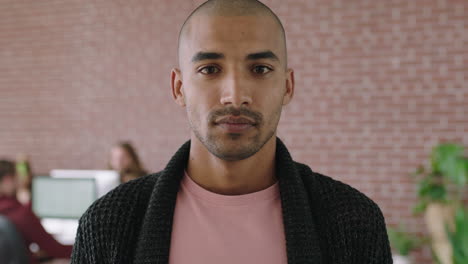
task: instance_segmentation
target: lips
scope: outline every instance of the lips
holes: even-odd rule
[[[225,130],[229,133],[240,133],[245,131],[255,126],[255,122],[247,118],[243,117],[228,116],[223,118],[216,122],[215,123],[220,127]]]
[[[216,121],[217,124],[221,124],[225,123],[232,124],[248,124],[253,125],[256,123],[250,119],[243,117],[228,116],[228,117],[221,118],[219,121]]]

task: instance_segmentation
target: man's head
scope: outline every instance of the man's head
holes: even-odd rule
[[[285,35],[280,21],[268,7],[255,0],[210,0],[199,7],[189,16],[181,30],[179,38],[179,69],[174,69],[171,76],[171,81],[174,97],[177,103],[186,108],[192,132],[192,139],[197,139],[214,155],[224,160],[233,161],[245,159],[255,154],[275,135],[283,104],[288,104],[294,93],[293,71],[287,68],[287,61]]]
[[[280,20],[274,12],[268,7],[262,3],[256,0],[208,0],[194,10],[186,19],[179,32],[178,47],[178,51],[179,65],[180,63],[180,50],[181,42],[183,42],[188,30],[190,29],[190,24],[191,18],[198,15],[217,16],[268,16],[273,19],[276,23],[280,32],[275,32],[281,34],[280,36],[284,45],[284,60],[287,64],[286,40],[285,31]]]
[[[0,160],[0,196],[4,195],[6,196],[10,196],[10,197],[15,195],[17,187],[16,172],[15,163],[12,162],[7,160]]]

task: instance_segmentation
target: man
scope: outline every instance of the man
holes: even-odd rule
[[[58,242],[49,234],[45,231],[38,218],[31,210],[29,206],[22,205],[16,198],[17,184],[15,166],[13,162],[6,160],[0,160],[0,214],[5,216],[15,225],[17,230],[21,235],[26,245],[28,246],[33,243],[36,243],[44,254],[49,257],[58,258],[69,258],[73,247],[62,245]],[[29,252],[29,263],[38,263],[37,257],[31,252]]]
[[[288,104],[294,95],[294,72],[287,67],[285,35],[280,21],[272,11],[256,0],[210,0],[196,9],[184,23],[179,36],[179,68],[172,71],[171,80],[173,95],[176,102],[186,109],[191,129],[191,140],[182,146],[163,171],[122,185],[92,206],[81,219],[71,263],[192,263],[341,263],[345,264],[392,263],[383,216],[375,203],[353,188],[312,171],[305,165],[294,162],[283,144],[275,135],[283,104]]]

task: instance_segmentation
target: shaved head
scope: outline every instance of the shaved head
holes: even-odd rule
[[[194,17],[201,15],[208,16],[266,16],[270,17],[275,21],[281,35],[283,41],[286,57],[286,40],[284,28],[280,20],[274,12],[268,7],[259,1],[255,0],[209,0],[199,6],[189,15],[180,29],[178,43],[178,56],[180,56],[180,49],[181,44],[184,40],[186,35],[190,33],[190,24]],[[180,57],[179,58],[179,64],[180,62]]]

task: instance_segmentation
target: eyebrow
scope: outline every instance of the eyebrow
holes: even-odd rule
[[[221,59],[225,57],[222,53],[208,52],[197,52],[192,58],[192,62],[196,62],[204,60],[217,59]]]
[[[249,60],[267,59],[271,59],[274,60],[279,61],[279,58],[271,51],[264,51],[262,52],[254,53],[247,55],[246,59]]]
[[[197,52],[192,58],[192,62],[198,62],[204,60],[222,59],[225,58],[224,54],[220,53],[212,52]],[[249,54],[246,56],[246,60],[270,59],[274,60],[279,61],[279,59],[273,52],[268,50],[268,51],[259,52],[255,53]]]

